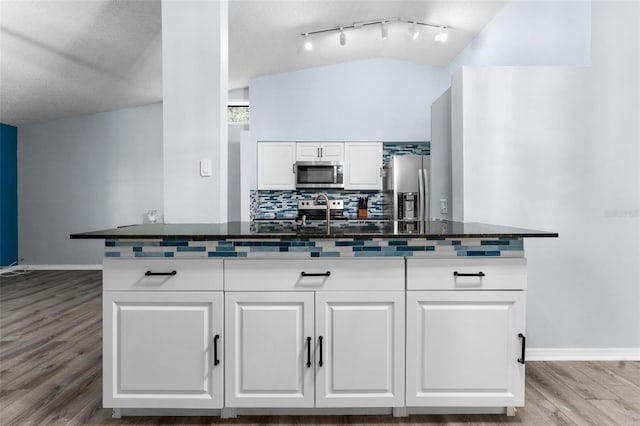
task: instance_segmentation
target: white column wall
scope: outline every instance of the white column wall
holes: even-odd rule
[[[163,99],[164,203],[165,223],[220,223],[227,221],[228,141],[227,135],[228,63],[228,1],[178,1],[164,0],[162,4],[163,50]],[[200,177],[200,162],[203,158],[213,161],[213,175],[209,177]]]

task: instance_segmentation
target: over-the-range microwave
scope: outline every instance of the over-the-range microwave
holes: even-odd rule
[[[296,189],[316,189],[325,188],[344,189],[344,181],[343,176],[344,162],[340,161],[313,161],[309,162],[295,162]]]

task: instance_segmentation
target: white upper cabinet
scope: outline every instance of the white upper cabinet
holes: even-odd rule
[[[296,142],[258,142],[258,190],[295,190],[295,181],[294,166],[296,159]]]
[[[345,142],[345,155],[344,184],[346,190],[382,190],[383,145],[382,142]]]
[[[338,142],[336,143],[297,143],[297,148],[296,161],[344,161],[344,143]]]

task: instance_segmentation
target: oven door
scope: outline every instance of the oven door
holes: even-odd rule
[[[296,162],[296,189],[321,188],[344,188],[342,169],[342,162]]]

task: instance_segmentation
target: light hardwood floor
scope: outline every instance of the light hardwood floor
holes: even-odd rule
[[[325,424],[329,425],[436,424],[479,425],[515,424],[538,425],[640,425],[640,362],[527,362],[526,405],[513,417],[498,415],[442,415],[395,418],[388,416],[293,416],[247,417],[225,420],[215,417],[131,417],[118,420],[111,418],[111,411],[101,408],[101,273],[97,271],[36,271],[15,277],[0,276],[0,425],[71,424],[109,425],[114,424],[262,424],[297,425]]]

